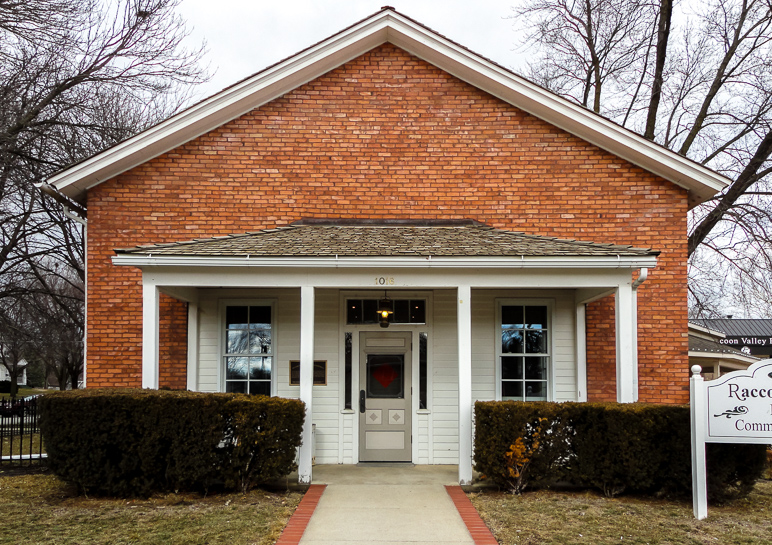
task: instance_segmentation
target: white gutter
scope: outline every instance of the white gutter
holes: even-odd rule
[[[632,285],[632,289],[635,290],[646,281],[648,274],[648,269],[644,267],[640,269],[640,272],[639,277],[634,281]]]
[[[497,268],[524,269],[571,269],[575,268],[590,269],[641,269],[643,278],[648,267],[656,267],[656,256],[556,257],[538,257],[530,256],[502,257],[353,257],[287,257],[257,258],[253,256],[239,257],[161,256],[155,257],[149,253],[140,255],[132,254],[120,254],[112,257],[112,263],[119,266],[148,267],[231,267],[340,268],[362,268],[377,267],[400,268],[472,268],[476,269]]]

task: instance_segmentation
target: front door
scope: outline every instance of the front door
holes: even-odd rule
[[[362,332],[360,340],[359,437],[359,461],[369,461],[410,462],[412,458],[411,435],[411,369],[412,357],[411,352],[412,334],[408,332]]]

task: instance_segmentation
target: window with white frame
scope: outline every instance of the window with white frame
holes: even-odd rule
[[[273,347],[272,310],[271,305],[227,305],[225,309],[224,353],[225,381],[225,391],[233,393],[246,393],[256,395],[271,395],[271,382],[274,351]]]
[[[515,304],[501,303],[499,307],[499,340],[500,390],[501,400],[543,401],[548,399],[548,385],[550,365],[550,351],[549,306],[542,304]]]

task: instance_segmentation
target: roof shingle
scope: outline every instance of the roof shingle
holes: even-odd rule
[[[475,222],[382,222],[378,224],[366,222],[325,222],[303,221],[284,227],[222,237],[114,250],[120,254],[165,256],[230,257],[250,256],[255,257],[488,257],[551,256],[562,257],[657,256],[659,252],[635,247],[566,240],[495,229]]]

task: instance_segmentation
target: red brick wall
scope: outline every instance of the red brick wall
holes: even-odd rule
[[[390,45],[384,45],[236,120],[89,191],[89,308],[88,385],[139,385],[141,370],[141,294],[139,273],[110,265],[114,248],[236,233],[288,224],[301,218],[472,218],[495,227],[545,235],[660,249],[659,265],[640,290],[641,400],[685,401],[688,374],[685,252],[687,192],[462,82]],[[590,307],[588,332],[590,399],[614,398],[613,307],[603,301]],[[178,344],[166,350],[164,382],[184,386],[184,307],[170,305],[163,327],[180,326],[167,336]]]

